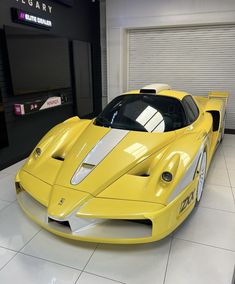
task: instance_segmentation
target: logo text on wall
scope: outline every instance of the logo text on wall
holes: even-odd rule
[[[40,28],[48,29],[52,28],[52,21],[41,17],[36,16],[32,14],[16,8],[13,8],[11,9],[12,13],[12,19],[14,22],[28,25]]]
[[[18,16],[18,21],[26,22],[34,24],[38,24],[45,27],[52,27],[52,22],[49,20],[44,19],[39,17],[37,17],[33,15],[31,15],[22,11],[21,11]]]
[[[24,4],[42,11],[46,12],[50,14],[52,13],[52,6],[46,4],[42,2],[34,0],[16,0],[16,2]]]

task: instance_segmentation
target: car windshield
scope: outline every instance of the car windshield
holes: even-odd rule
[[[94,123],[99,126],[109,127],[113,128],[129,130],[151,132],[166,132],[175,130],[185,126],[185,114],[180,101],[174,98],[165,96],[142,94],[133,94],[129,95],[122,95],[117,97],[108,104],[100,115],[96,119]]]

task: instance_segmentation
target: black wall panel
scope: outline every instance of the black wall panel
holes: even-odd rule
[[[73,66],[74,72],[75,94],[75,99],[76,109],[79,116],[86,116],[94,112],[93,107],[93,99],[92,76],[92,72],[91,51],[91,47],[89,43],[81,41],[73,41],[72,45],[73,49]]]
[[[8,146],[8,138],[6,125],[5,114],[4,105],[3,107],[1,92],[0,93],[0,149],[4,148],[4,147]]]
[[[10,9],[13,7],[22,9],[47,19],[52,20],[53,24],[53,28],[49,31],[44,31],[47,33],[68,38],[71,42],[71,55],[72,53],[72,41],[76,40],[89,42],[91,47],[92,77],[94,103],[93,114],[99,113],[101,109],[101,68],[100,47],[99,2],[90,0],[75,0],[72,8],[52,1],[46,0],[38,0],[41,5],[43,3],[52,7],[51,14],[48,8],[46,12],[41,9],[36,8],[35,4],[37,1],[33,1],[33,7],[27,4],[28,1],[6,0],[0,0],[0,87],[5,113],[6,125],[8,134],[9,146],[0,149],[0,170],[10,165],[27,156],[43,135],[52,127],[58,123],[72,116],[77,114],[75,105],[73,104],[75,95],[75,87],[65,91],[63,90],[54,92],[29,95],[13,96],[11,91],[6,46],[3,30],[4,25],[16,26],[20,28],[33,29],[33,28],[16,24],[12,22]],[[13,113],[13,104],[32,100],[58,94],[59,93],[65,93],[68,97],[70,103],[63,106],[22,117],[16,117]]]

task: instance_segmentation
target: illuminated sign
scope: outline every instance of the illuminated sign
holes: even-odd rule
[[[47,19],[42,18],[21,10],[13,8],[12,11],[13,20],[16,22],[24,24],[26,24],[48,29],[52,27],[52,21]]]
[[[66,103],[67,101],[68,100],[64,97],[60,96],[56,96],[52,97],[49,97],[51,98],[37,100],[33,102],[27,102],[23,104],[14,104],[14,111],[15,115],[20,116],[37,112],[43,110],[48,109],[62,105]]]

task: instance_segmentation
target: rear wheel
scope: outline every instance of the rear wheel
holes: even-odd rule
[[[206,170],[207,158],[206,152],[203,152],[203,153],[200,166],[199,170],[199,174],[197,188],[197,202],[201,202],[200,201],[202,194],[204,186],[206,174]]]

